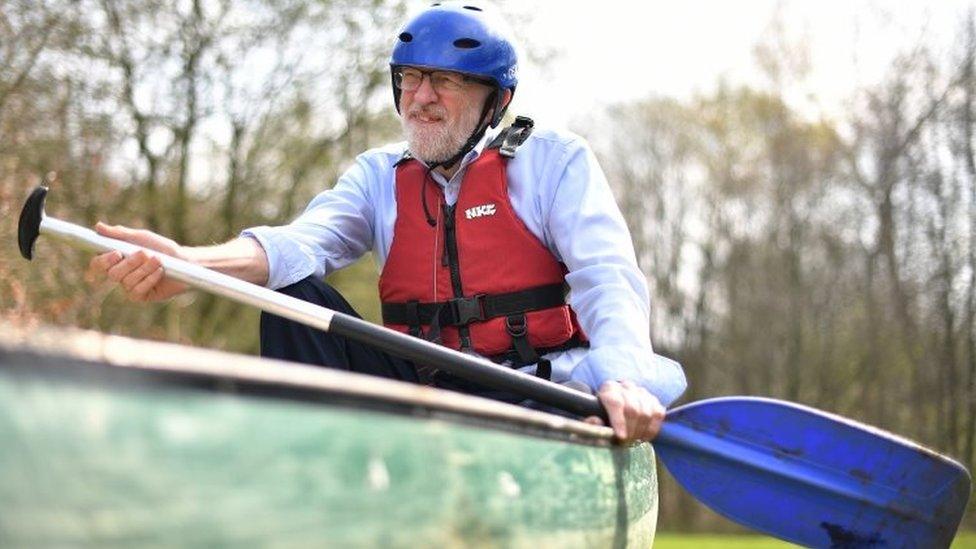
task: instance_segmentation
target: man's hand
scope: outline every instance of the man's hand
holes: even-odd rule
[[[106,277],[120,285],[130,300],[139,302],[160,301],[168,299],[186,290],[186,285],[166,277],[160,260],[156,255],[140,251],[125,258],[119,251],[112,251],[94,257],[89,264],[89,273],[99,278]],[[172,240],[147,230],[139,230],[116,225],[112,226],[99,222],[95,228],[96,232],[107,237],[128,242],[175,257],[181,257],[181,247]]]
[[[659,431],[665,415],[665,409],[656,397],[645,389],[630,381],[607,381],[600,387],[597,396],[607,411],[611,425],[617,438],[624,442],[653,439]],[[603,421],[594,415],[585,419],[587,423],[602,425]]]

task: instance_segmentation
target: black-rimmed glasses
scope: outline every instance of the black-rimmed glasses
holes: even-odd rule
[[[479,79],[456,72],[437,70],[423,70],[412,67],[398,67],[393,71],[394,83],[400,90],[409,92],[416,91],[421,85],[425,76],[429,78],[431,85],[437,93],[446,92],[450,93],[462,91],[469,82],[487,83]]]

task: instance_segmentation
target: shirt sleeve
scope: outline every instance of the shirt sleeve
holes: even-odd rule
[[[590,349],[570,374],[571,379],[585,383],[595,390],[608,380],[630,380],[644,387],[667,406],[681,395],[686,387],[685,375],[679,364],[654,354],[650,340],[649,311],[649,293],[645,277],[638,267],[630,234],[596,157],[584,142],[576,139],[566,151],[564,159],[554,165],[562,171],[554,176],[556,182],[545,222],[547,237],[568,269],[566,279],[571,289],[570,302],[590,342]]]
[[[268,288],[277,289],[295,283],[311,275],[322,277],[353,262],[373,246],[374,207],[370,194],[371,184],[375,183],[376,173],[366,156],[362,155],[339,179],[334,188],[325,191],[316,196],[299,217],[287,225],[274,227],[263,226],[246,229],[239,235],[257,240],[268,256],[269,268]]]

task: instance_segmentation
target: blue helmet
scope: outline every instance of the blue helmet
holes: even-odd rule
[[[518,61],[516,51],[504,25],[492,14],[468,2],[438,2],[423,11],[406,24],[398,36],[390,61],[391,71],[397,67],[405,65],[453,71],[481,78],[494,83],[498,92],[496,101],[500,101],[501,90],[508,89],[514,93],[518,80]],[[504,113],[497,108],[490,126],[496,126]],[[393,86],[395,104],[399,113],[400,90]]]

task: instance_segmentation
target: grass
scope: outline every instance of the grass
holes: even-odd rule
[[[795,545],[764,536],[742,535],[682,534],[661,532],[655,536],[654,549],[776,549],[795,548]]]
[[[796,548],[796,545],[763,536],[737,535],[682,534],[678,533],[661,532],[655,537],[654,549],[777,549]],[[953,549],[976,549],[976,532],[965,532],[958,534],[951,547]]]

